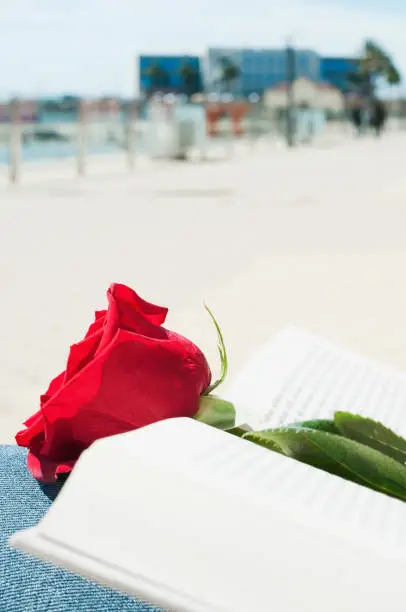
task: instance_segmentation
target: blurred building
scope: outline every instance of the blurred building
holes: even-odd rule
[[[79,111],[81,99],[77,96],[66,95],[59,98],[42,98],[38,101],[39,107],[39,123],[69,123],[78,121],[79,117]]]
[[[337,115],[345,112],[346,106],[346,102],[344,94],[341,89],[328,82],[324,81],[318,84],[318,107],[326,111],[327,114]]]
[[[197,56],[171,55],[141,55],[139,58],[139,89],[140,93],[147,96],[157,92],[183,94],[190,96],[203,91],[203,81],[201,67],[201,59]]]
[[[32,123],[38,121],[39,111],[38,101],[34,100],[24,100],[14,99],[10,101],[0,104],[0,122],[3,123],[11,121],[17,121],[23,123]]]
[[[0,123],[5,123],[9,121],[9,104],[7,103],[0,103]]]
[[[384,103],[388,113],[391,116],[403,117],[402,118],[406,117],[406,99],[401,97],[397,98],[385,99],[382,100]]]
[[[320,109],[332,116],[341,114],[344,110],[345,106],[345,99],[343,94],[339,89],[328,83],[315,81],[302,77],[295,80],[293,84],[293,97],[295,106],[305,108]],[[268,108],[275,110],[282,110],[286,108],[288,104],[288,82],[281,82],[266,91],[263,96],[264,105]]]
[[[280,82],[287,81],[287,55],[285,49],[209,48],[207,54],[205,69],[207,88],[211,91],[221,93],[229,93],[236,97],[246,97],[253,93],[260,95],[266,90]],[[321,58],[315,51],[295,49],[295,71],[297,77],[304,77],[318,82],[321,78]],[[224,78],[225,74],[224,67],[225,63],[236,68],[235,74],[239,73],[236,77],[228,80]]]
[[[358,60],[355,58],[331,57],[323,57],[321,60],[321,79],[333,85],[337,88],[344,92],[351,90],[351,75],[356,72],[358,65]]]

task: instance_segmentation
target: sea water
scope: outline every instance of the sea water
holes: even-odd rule
[[[75,157],[77,153],[77,135],[78,123],[68,122],[62,123],[26,125],[22,129],[24,136],[21,145],[21,157],[24,162]],[[88,155],[99,155],[123,152],[126,146],[126,125],[122,122],[116,121],[112,122],[101,122],[93,124],[89,124],[88,129],[86,150]],[[0,164],[7,164],[9,160],[9,129],[8,125],[3,125],[0,134]],[[144,145],[145,122],[139,121],[136,125],[135,144],[137,152],[143,152]],[[39,140],[33,133],[42,127],[56,133],[55,139]]]
[[[23,161],[37,161],[49,159],[56,159],[67,158],[75,156],[77,152],[77,146],[75,142],[60,142],[31,142],[22,144],[22,154],[21,156]],[[100,154],[106,154],[118,152],[121,150],[117,145],[107,143],[89,146],[87,150],[89,155]],[[0,164],[4,164],[8,163],[9,157],[9,146],[2,144],[0,147]]]

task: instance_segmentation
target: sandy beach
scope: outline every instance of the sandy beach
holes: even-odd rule
[[[218,366],[215,333],[202,305],[205,300],[215,313],[223,329],[230,356],[230,378],[261,343],[287,324],[296,324],[386,363],[406,368],[406,177],[404,171],[405,133],[389,133],[380,141],[368,136],[363,139],[344,138],[322,141],[315,147],[290,150],[268,143],[236,151],[234,155],[199,163],[140,162],[131,174],[126,170],[124,158],[100,161],[84,180],[75,178],[71,165],[30,168],[20,186],[9,186],[0,171],[0,260],[2,285],[0,338],[0,442],[11,442],[22,421],[38,408],[38,397],[46,388],[50,379],[63,369],[69,345],[81,338],[95,310],[105,305],[105,293],[112,280],[130,284],[145,298],[170,308],[168,326],[194,339],[206,353],[214,369]]]

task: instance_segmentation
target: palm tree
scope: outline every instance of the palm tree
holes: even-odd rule
[[[199,72],[197,68],[189,62],[185,61],[181,66],[179,71],[183,86],[184,93],[189,99],[193,94],[198,92],[199,88]]]
[[[218,79],[218,83],[219,83],[224,92],[229,92],[231,88],[232,83],[240,76],[241,72],[239,67],[235,64],[227,57],[223,57],[219,59],[220,69],[220,75]]]
[[[352,85],[361,93],[369,97],[373,97],[377,78],[383,78],[389,85],[398,85],[401,81],[401,76],[392,59],[379,45],[369,38],[365,43],[361,55],[359,59],[357,69],[353,74],[349,75],[349,79]]]
[[[399,85],[401,81],[401,77],[399,72],[396,67],[392,65],[388,69],[386,77],[388,84],[393,86],[395,85]]]
[[[143,76],[147,78],[149,83],[148,90],[149,97],[158,90],[167,88],[169,80],[167,72],[157,63],[154,63],[147,67],[144,72]]]

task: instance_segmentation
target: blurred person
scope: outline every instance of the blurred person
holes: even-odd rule
[[[355,106],[355,107],[351,109],[351,114],[350,112],[351,120],[356,130],[356,133],[358,136],[362,134],[363,120],[363,109],[359,106]]]
[[[363,131],[365,115],[365,111],[363,101],[359,96],[353,95],[349,100],[349,117],[356,130],[356,135],[359,136],[361,135]]]
[[[377,99],[373,99],[371,104],[369,124],[375,131],[377,137],[381,136],[383,130],[386,122],[387,116],[387,111],[385,105],[381,100]]]

